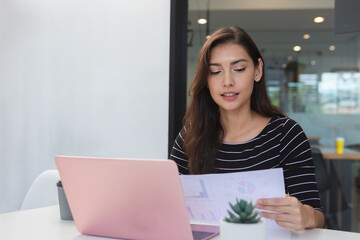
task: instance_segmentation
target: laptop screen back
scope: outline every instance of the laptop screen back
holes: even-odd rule
[[[83,234],[130,239],[154,239],[158,240],[165,239],[182,240],[193,239],[184,198],[176,164],[170,160],[135,159],[94,158],[84,157],[57,156],[55,159],[74,220],[78,231]]]

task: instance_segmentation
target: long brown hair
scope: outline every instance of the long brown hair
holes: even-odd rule
[[[183,120],[184,128],[183,134],[184,142],[184,147],[189,159],[189,168],[191,174],[207,173],[214,172],[214,165],[216,157],[216,151],[219,143],[219,139],[223,134],[223,130],[219,120],[218,106],[213,100],[207,87],[207,80],[209,72],[210,51],[217,45],[230,43],[237,44],[243,47],[251,58],[255,66],[258,66],[258,58],[263,59],[256,45],[249,35],[241,27],[230,27],[228,28],[222,28],[214,32],[206,41],[200,51],[198,58],[197,69],[195,77],[189,89],[189,94],[191,97],[190,102]],[[264,65],[261,81],[255,82],[251,97],[251,109],[263,116],[270,117],[277,115],[284,116],[280,110],[272,106],[266,91]]]

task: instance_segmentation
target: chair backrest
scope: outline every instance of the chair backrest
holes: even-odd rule
[[[330,178],[326,164],[321,152],[319,148],[313,147],[311,148],[312,152],[312,156],[314,161],[315,169],[315,176],[318,186],[320,194],[321,193],[325,191],[330,190]]]
[[[344,192],[338,177],[336,171],[330,171],[335,168],[332,161],[328,162],[328,165],[326,164],[320,149],[316,147],[311,147],[315,168],[315,177],[318,184],[319,191],[320,193],[320,197],[323,208],[325,214],[326,228],[335,229],[339,229],[337,217],[338,210],[337,207],[334,210],[331,206],[329,209],[327,208],[328,194],[330,195],[329,202],[331,205],[334,200],[336,207],[337,205],[337,197],[332,200],[330,192],[335,188],[340,190],[341,200],[341,211],[352,207],[347,203],[345,197]],[[331,174],[331,180],[330,177],[330,172]],[[333,185],[335,181],[335,186]],[[326,167],[329,166],[329,169]]]
[[[58,170],[46,170],[39,175],[34,181],[27,192],[23,201],[21,208],[21,210],[31,209],[36,208],[50,206],[58,204],[58,196],[56,183],[61,179],[59,175]]]

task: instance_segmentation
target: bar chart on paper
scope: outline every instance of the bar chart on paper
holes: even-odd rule
[[[190,219],[207,220],[212,221],[216,221],[223,216],[223,212],[215,206],[212,202],[213,202],[209,197],[208,190],[204,179],[198,179],[197,181],[193,181],[189,179],[183,179],[183,184],[188,185],[186,184],[190,184],[193,186],[190,188],[184,188],[184,193],[185,199],[190,199],[187,202],[187,208],[189,215]],[[201,207],[205,204],[210,206],[206,208]]]
[[[187,188],[185,193],[185,189],[184,191],[184,195],[188,198],[208,198],[208,195],[207,190],[205,185],[205,181],[202,179],[201,178],[198,182],[198,184],[195,184],[193,188]]]
[[[258,198],[267,197],[281,197],[285,196],[282,169],[273,169],[269,170],[263,170],[246,172],[223,174],[186,175],[180,175],[185,199],[190,220],[194,220],[204,222],[217,223],[219,220],[228,215],[227,210],[229,207],[229,202],[234,202],[236,198],[249,200],[255,202]]]

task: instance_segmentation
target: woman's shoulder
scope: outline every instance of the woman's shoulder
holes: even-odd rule
[[[296,125],[298,125],[298,123],[294,120],[288,117],[284,116],[280,116],[276,115],[277,116],[273,116],[269,123],[269,125],[273,125],[275,127],[279,126],[288,127],[292,127]]]
[[[275,117],[274,116],[268,125],[272,124],[273,125],[269,127],[274,131],[281,134],[282,135],[281,139],[285,141],[289,141],[294,138],[300,137],[305,134],[304,131],[300,125],[294,120],[288,117],[276,116]]]
[[[302,131],[302,129],[300,125],[294,120],[288,117],[280,116],[273,116],[268,125],[268,128],[272,130],[276,130],[284,133],[291,131]]]

